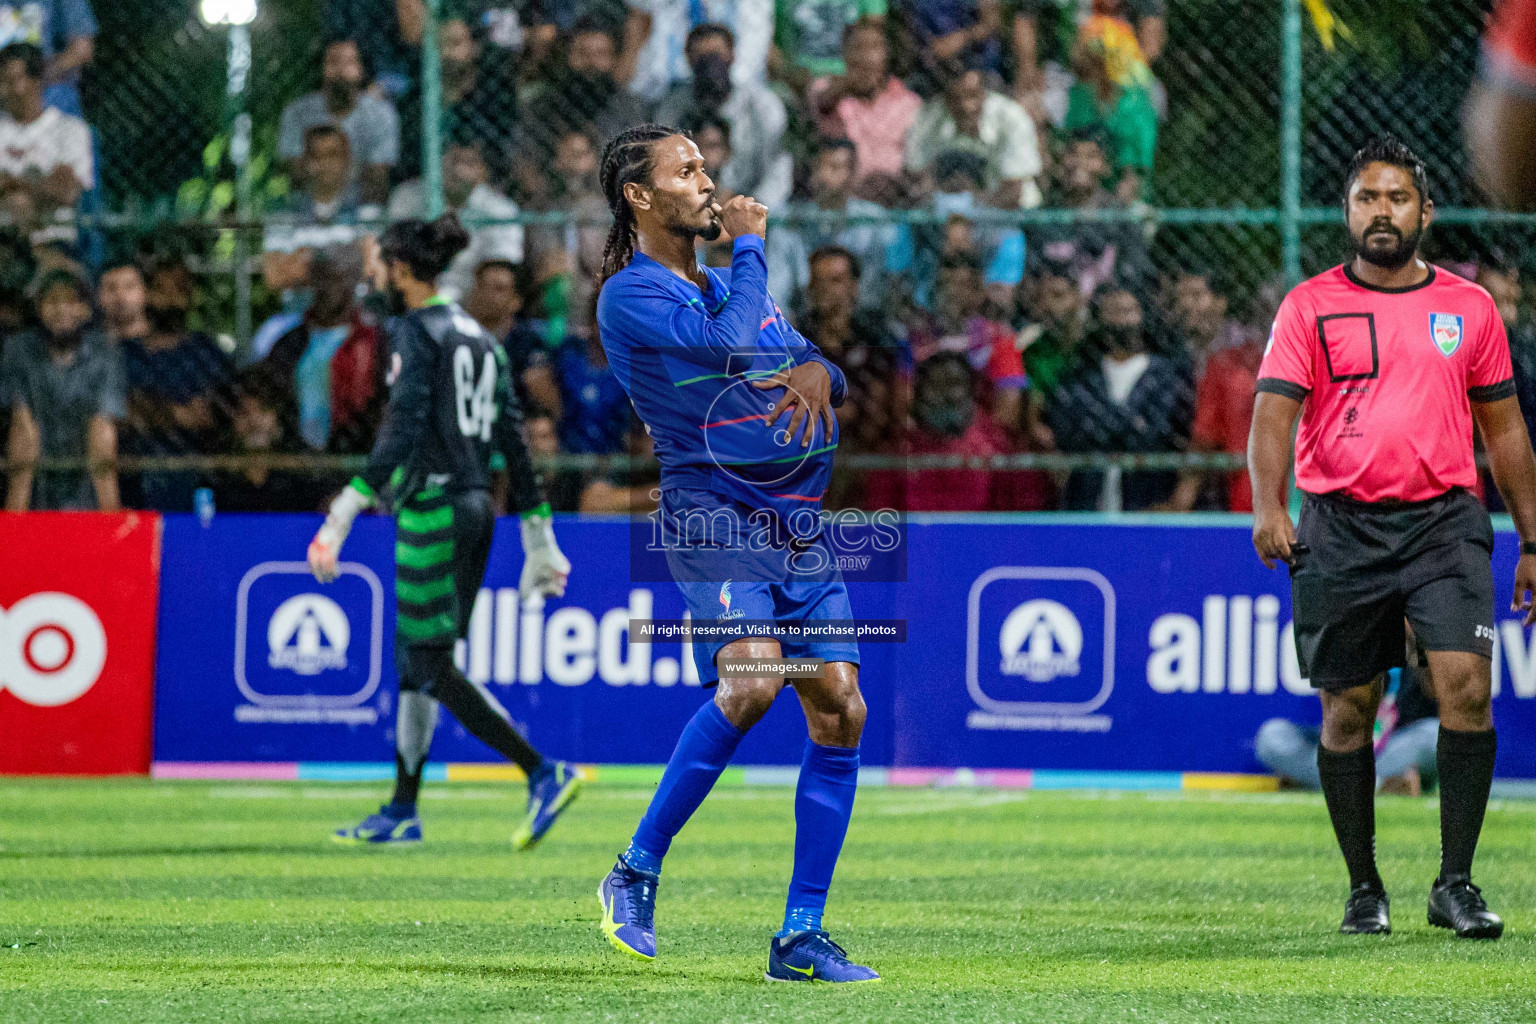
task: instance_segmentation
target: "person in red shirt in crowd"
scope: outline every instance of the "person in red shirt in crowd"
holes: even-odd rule
[[[1499,0],[1490,19],[1483,39],[1480,81],[1469,97],[1465,129],[1472,163],[1480,181],[1496,199],[1507,205],[1526,208],[1536,205],[1536,115],[1536,0]]]
[[[1194,417],[1189,448],[1195,452],[1245,454],[1255,399],[1255,387],[1263,350],[1264,330],[1226,318],[1227,301],[1211,287],[1211,273],[1185,269],[1173,286],[1172,317],[1197,368]],[[1189,512],[1198,506],[1220,508],[1236,512],[1252,512],[1252,488],[1247,472],[1240,470],[1218,475],[1195,471],[1181,473],[1175,493],[1159,511]],[[1257,302],[1266,331],[1281,296],[1267,285]],[[1212,495],[1210,485],[1219,479],[1219,495]],[[1262,295],[1273,292],[1267,303]]]
[[[1255,503],[1254,546],[1266,566],[1287,562],[1292,584],[1296,651],[1301,675],[1321,692],[1323,719],[1318,765],[1326,802],[1352,886],[1340,931],[1350,934],[1390,932],[1389,902],[1375,862],[1373,727],[1387,670],[1405,664],[1405,616],[1427,657],[1441,712],[1437,751],[1440,792],[1441,866],[1429,897],[1428,922],[1468,938],[1498,939],[1504,928],[1469,877],[1491,786],[1497,745],[1491,710],[1494,633],[1493,530],[1486,510],[1471,491],[1478,477],[1473,448],[1474,420],[1523,545],[1513,579],[1514,607],[1526,611],[1525,626],[1536,621],[1536,461],[1520,410],[1504,326],[1489,292],[1417,257],[1418,243],[1435,212],[1422,162],[1396,138],[1375,137],[1355,155],[1346,178],[1344,210],[1354,253],[1353,260],[1300,284],[1283,301],[1259,373],[1249,456]],[[1292,432],[1299,415],[1294,474],[1304,497],[1299,525],[1293,525],[1287,508]]]
[[[951,251],[940,257],[934,313],[923,317],[909,335],[913,361],[919,364],[939,352],[955,352],[963,355],[980,376],[980,399],[994,420],[1010,431],[1018,431],[1027,379],[1011,326],[988,315],[982,260],[972,252]]]
[[[1015,451],[1010,436],[975,398],[980,377],[964,353],[940,351],[917,366],[911,410],[912,419],[901,454],[908,456],[947,455],[985,458]],[[1053,487],[1049,474],[1036,471],[996,471],[978,468],[928,469],[882,470],[871,472],[866,483],[865,498],[867,509],[892,508],[915,512],[944,512],[1047,509],[1053,505]]]

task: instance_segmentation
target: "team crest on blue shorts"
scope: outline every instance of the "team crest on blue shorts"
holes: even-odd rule
[[[1460,347],[1463,336],[1463,316],[1446,313],[1430,313],[1431,337],[1438,350],[1446,357],[1453,355]]]

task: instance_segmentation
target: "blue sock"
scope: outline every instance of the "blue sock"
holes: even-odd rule
[[[398,821],[413,818],[417,815],[415,803],[396,803],[392,802],[381,808],[382,813]]]
[[[855,798],[859,760],[859,749],[824,746],[808,741],[798,780],[795,803],[796,833],[793,871],[788,893],[784,925],[778,936],[782,938],[793,932],[820,930],[829,887],[847,830]]]
[[[728,763],[744,733],[733,726],[712,700],[698,711],[685,728],[669,761],[657,790],[623,858],[634,869],[656,874],[672,840],[703,801]]]

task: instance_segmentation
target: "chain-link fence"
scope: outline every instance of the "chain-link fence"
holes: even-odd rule
[[[88,416],[9,433],[13,506],[35,459],[31,505],[106,500],[83,466],[115,458],[124,499],[153,508],[190,508],[196,488],[211,485],[219,508],[315,509],[367,453],[387,397],[383,308],[363,294],[360,239],[386,221],[454,208],[473,228],[473,245],[445,274],[442,289],[506,342],[529,417],[529,439],[564,507],[615,512],[646,501],[655,466],[596,341],[591,308],[610,216],[596,177],[603,141],[652,116],[688,128],[722,192],[749,192],[771,205],[770,288],[789,318],[846,369],[852,389],[830,504],[892,504],[914,510],[1246,508],[1242,455],[1260,346],[1284,287],[1345,257],[1338,194],[1350,156],[1370,134],[1393,131],[1424,157],[1441,212],[1425,252],[1458,272],[1514,271],[1528,263],[1536,221],[1488,213],[1466,167],[1459,119],[1489,4],[1475,0],[1220,0],[1006,3],[992,25],[979,6],[892,2],[883,21],[851,23],[867,5],[803,2],[539,4],[522,0],[265,0],[250,27],[206,24],[190,0],[117,0],[97,5],[94,53],[78,88],[95,170],[69,213],[27,224],[14,203],[0,258],[0,311],[12,408],[26,404],[24,364],[71,324],[43,301],[81,291],[95,320],[84,332],[100,349],[97,415],[120,424],[115,451],[90,432]],[[712,247],[704,262],[728,265],[730,250]]]

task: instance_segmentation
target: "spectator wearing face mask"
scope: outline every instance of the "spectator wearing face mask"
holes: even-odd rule
[[[979,154],[965,150],[951,150],[941,153],[932,168],[934,185],[929,208],[942,220],[940,226],[901,226],[897,257],[892,262],[904,270],[909,263],[917,301],[928,304],[937,263],[945,253],[966,252],[976,255],[984,266],[984,284],[991,300],[1004,308],[1025,272],[1026,242],[1023,230],[986,222],[985,160]]]
[[[684,125],[706,116],[719,116],[731,127],[732,157],[715,183],[732,193],[752,196],[772,209],[788,201],[793,182],[792,158],[785,150],[783,138],[788,118],[783,102],[761,81],[734,81],[730,70],[736,58],[736,38],[729,28],[718,24],[703,24],[688,33],[686,52],[693,81],[674,86],[657,106],[654,119],[663,124]]]
[[[509,155],[514,152],[514,138],[518,122],[518,91],[515,62],[487,42],[482,24],[456,13],[445,18],[438,27],[442,113],[439,138],[472,141],[487,158],[491,180],[501,182],[507,176]],[[421,103],[409,102],[401,106],[401,153],[397,178],[413,178],[421,172]]]
[[[621,43],[611,28],[598,18],[587,17],[577,21],[566,46],[563,64],[557,64],[550,74],[531,83],[519,98],[519,107],[525,122],[521,136],[525,141],[521,149],[544,157],[553,153],[557,139],[574,130],[603,141],[612,138],[626,128],[645,121],[642,103],[623,87],[620,76]]]
[[[126,455],[149,456],[209,455],[218,452],[230,403],[230,385],[234,370],[231,360],[207,334],[187,328],[194,287],[193,275],[182,261],[168,258],[155,262],[148,272],[142,316],[145,333],[121,339],[128,395],[128,417],[121,444]],[[192,495],[202,477],[193,471],[150,471],[123,480],[133,505],[164,512],[192,510]]]
[[[504,223],[475,223],[479,220],[498,222],[517,217],[519,206],[489,184],[489,169],[480,147],[472,141],[454,139],[445,148],[443,163],[444,197],[448,210],[457,213],[468,226],[471,239],[470,246],[458,255],[439,279],[439,293],[454,301],[461,299],[473,285],[474,268],[487,260],[500,259],[519,264],[524,258],[524,230],[521,225]],[[397,186],[387,207],[390,221],[425,218],[427,199],[424,186],[419,178]]]
[[[358,181],[364,201],[382,203],[388,193],[389,175],[400,159],[400,126],[394,106],[386,99],[365,90],[367,73],[355,39],[337,39],[328,43],[323,54],[321,90],[304,95],[288,104],[282,111],[277,149],[279,159],[288,164],[290,176],[298,176],[306,132],[317,124],[337,124],[347,135],[351,144],[351,180]]]
[[[1095,316],[1083,346],[1101,352],[1097,360],[1085,355],[1078,368],[1063,381],[1045,415],[1060,450],[1068,452],[1150,453],[1181,451],[1187,446],[1191,409],[1191,386],[1185,372],[1171,360],[1148,352],[1142,303],[1133,292],[1117,284],[1103,285],[1095,299]],[[1066,486],[1062,507],[1073,510],[1140,511],[1166,501],[1175,487],[1175,473],[1162,471],[1121,471],[1118,466],[1105,470],[1079,470],[1072,473]]]
[[[959,352],[939,352],[918,364],[913,386],[910,428],[890,452],[909,457],[944,455],[983,458],[1009,454],[1014,450],[1007,431],[975,400],[979,379],[969,360]],[[1042,473],[963,468],[871,471],[865,486],[865,508],[889,508],[917,512],[1040,510],[1050,506],[1052,497],[1049,476]]]
[[[728,78],[738,85],[766,86],[769,47],[774,34],[775,0],[626,0],[634,15],[626,26],[626,38],[637,32],[646,41],[638,57],[630,87],[633,94],[650,103],[662,99],[677,83],[686,83],[697,71],[689,51],[693,33],[705,25],[726,29],[741,46],[733,46],[733,58],[727,62]]]
[[[257,364],[241,370],[233,382],[233,403],[226,452],[239,456],[294,456],[306,451],[286,413],[290,386],[276,369],[266,364]],[[214,476],[213,488],[219,512],[313,512],[326,497],[318,481],[309,474],[252,463],[244,468],[222,472]]]
[[[1227,318],[1227,299],[1212,287],[1212,271],[1188,268],[1176,276],[1172,285],[1171,319],[1183,342],[1177,354],[1191,363],[1196,382],[1191,448],[1196,451],[1241,454],[1246,452],[1254,406],[1258,370],[1263,358],[1264,334]],[[1166,507],[1169,511],[1189,511],[1199,506],[1239,512],[1253,511],[1251,482],[1247,471],[1213,474],[1186,472],[1180,474],[1179,484]]]
[[[45,270],[31,291],[38,328],[7,340],[0,366],[0,406],[12,410],[7,453],[12,464],[8,480],[6,507],[8,511],[84,509],[115,511],[121,506],[115,463],[117,456],[117,423],[127,415],[122,353],[91,325],[92,313],[90,286],[72,270]],[[41,458],[85,458],[87,470],[45,471],[34,467]]]

